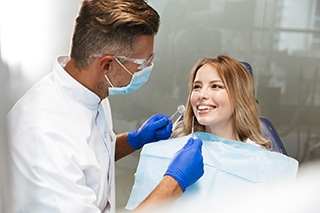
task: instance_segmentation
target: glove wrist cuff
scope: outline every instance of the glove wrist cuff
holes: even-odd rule
[[[138,140],[136,136],[137,136],[137,130],[134,130],[128,133],[128,139],[127,139],[129,144],[133,149],[137,150],[141,148],[141,147],[138,146],[138,142],[137,142]]]

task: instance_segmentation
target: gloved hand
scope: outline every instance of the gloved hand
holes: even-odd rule
[[[169,121],[169,116],[160,114],[155,114],[144,123],[139,129],[129,132],[128,137],[128,141],[131,147],[135,149],[139,149],[144,145],[148,143],[155,142],[161,140],[168,139],[172,133],[172,121]]]
[[[183,191],[189,186],[196,182],[204,173],[204,166],[202,152],[201,150],[202,146],[202,142],[200,139],[196,139],[190,138],[183,148],[178,151],[174,156],[165,174],[165,175],[169,175],[173,177],[180,185]]]

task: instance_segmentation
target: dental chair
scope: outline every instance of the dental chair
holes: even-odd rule
[[[271,142],[271,147],[272,151],[274,151],[287,155],[286,149],[285,148],[278,134],[273,125],[266,117],[260,116],[259,118],[260,122],[261,130],[263,137],[268,138]]]
[[[272,151],[278,152],[283,154],[287,155],[286,149],[285,148],[278,134],[270,120],[263,116],[260,116],[259,118],[260,122],[261,130],[263,136],[271,141],[271,147]],[[250,73],[253,78],[253,71],[251,66],[249,63],[242,61],[239,62],[250,72]]]

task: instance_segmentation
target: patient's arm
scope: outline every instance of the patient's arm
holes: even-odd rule
[[[134,210],[135,213],[138,212],[153,212],[149,210],[151,210],[160,209],[164,207],[177,199],[183,192],[182,188],[181,187],[177,181],[172,177],[167,175],[165,175],[160,183],[144,201]]]

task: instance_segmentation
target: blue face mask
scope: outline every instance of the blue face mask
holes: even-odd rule
[[[132,78],[129,84],[125,86],[121,87],[114,87],[107,76],[105,74],[105,77],[108,82],[111,86],[110,88],[109,86],[109,95],[126,94],[128,94],[132,92],[133,91],[137,90],[143,86],[148,80],[154,65],[155,64],[151,64],[151,65],[146,67],[140,71],[136,72],[133,74],[130,72],[120,63],[125,70],[132,75]]]

